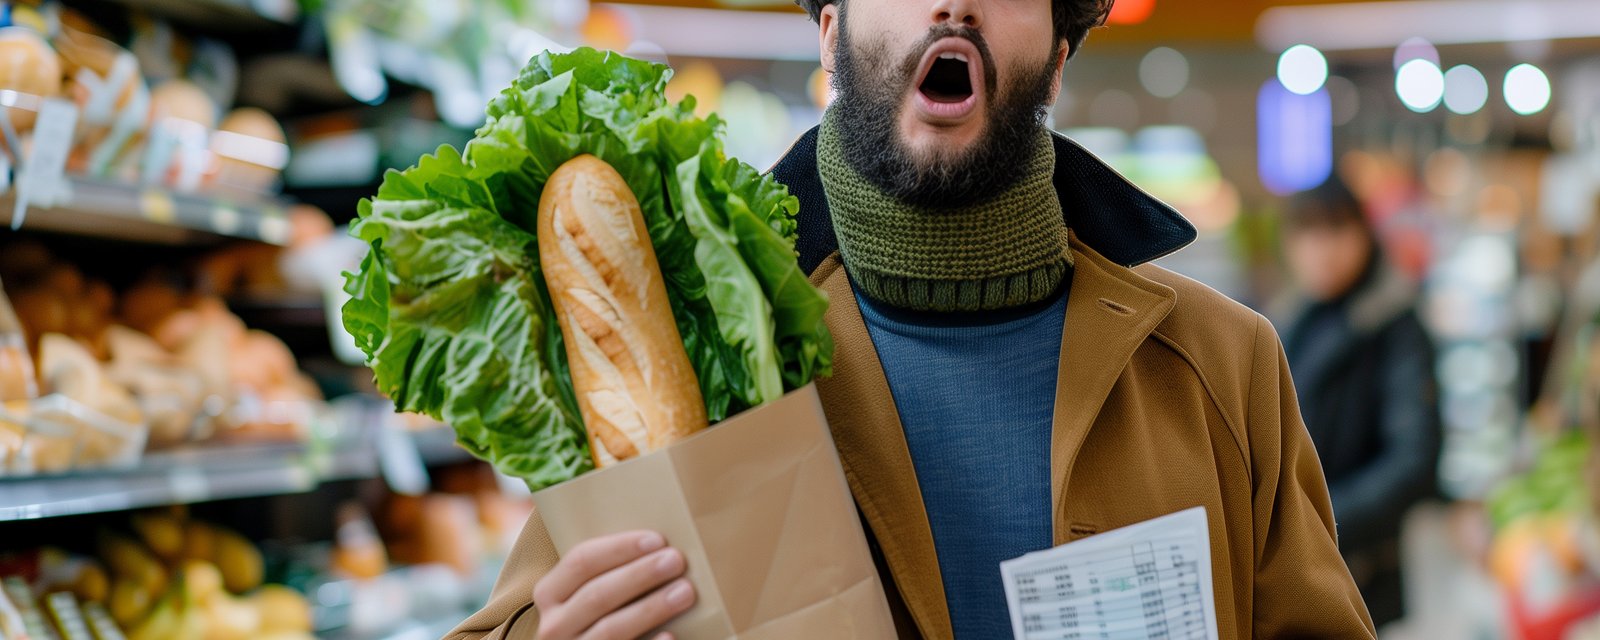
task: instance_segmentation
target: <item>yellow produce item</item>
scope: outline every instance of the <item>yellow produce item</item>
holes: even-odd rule
[[[188,595],[190,603],[206,603],[218,597],[223,595],[223,576],[217,567],[209,562],[201,560],[186,560],[183,565],[184,586]]]
[[[224,584],[231,593],[239,594],[252,590],[261,584],[263,575],[263,561],[260,553],[251,542],[235,532],[218,529],[216,536],[216,548],[213,560],[222,573]]]
[[[139,583],[126,579],[118,579],[111,588],[109,607],[112,616],[119,626],[126,629],[143,619],[151,604],[151,594],[144,589]]]
[[[178,519],[163,513],[145,513],[132,516],[131,524],[151,550],[162,559],[169,561],[177,560],[182,555],[184,540],[184,526]]]
[[[170,594],[160,601],[149,615],[135,626],[128,635],[129,640],[179,640],[184,638],[180,628],[181,623],[178,608]]]
[[[209,560],[215,557],[216,543],[216,529],[210,525],[199,521],[189,521],[184,524],[185,542],[182,555],[187,559]]]
[[[104,603],[109,595],[110,581],[105,569],[94,563],[90,563],[81,570],[73,587],[73,591],[77,597],[85,602]]]
[[[198,610],[204,621],[203,640],[253,640],[258,635],[263,619],[257,608],[245,602],[225,595],[211,599],[203,605],[198,606]]]
[[[100,558],[107,563],[113,573],[119,578],[136,578],[144,576],[147,565],[156,564],[156,561],[143,546],[128,538],[107,532],[100,537],[99,554]]]
[[[261,632],[306,633],[312,630],[313,620],[310,606],[306,599],[298,592],[285,586],[268,584],[264,586],[249,599],[260,614],[262,625]]]

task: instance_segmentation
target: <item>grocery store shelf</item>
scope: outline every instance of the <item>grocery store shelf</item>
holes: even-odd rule
[[[185,244],[215,241],[224,238],[240,238],[276,244],[286,244],[289,231],[284,205],[280,202],[238,203],[201,196],[175,194],[162,190],[81,178],[68,178],[68,196],[54,207],[31,207],[24,216],[22,227],[81,235],[167,244]],[[0,226],[12,226],[15,198],[14,192],[0,196]]]
[[[378,445],[369,439],[354,438],[325,447],[296,444],[211,446],[144,455],[139,467],[127,470],[75,472],[67,475],[0,478],[0,522],[38,519],[126,510],[165,505],[302,493],[315,489],[320,483],[385,477]],[[472,460],[472,455],[455,444],[453,431],[446,427],[406,433],[423,465],[436,466]]]
[[[304,447],[295,444],[185,450],[146,455],[140,468],[125,471],[81,472],[70,475],[0,479],[0,521],[26,520],[132,509],[145,507],[306,492],[317,486],[316,476],[306,462]]]
[[[114,0],[122,4],[185,23],[213,28],[224,27],[231,31],[246,31],[272,27],[282,27],[291,25],[301,16],[297,0]]]
[[[288,327],[306,327],[317,328],[326,327],[328,320],[328,311],[323,297],[315,295],[298,295],[278,297],[244,296],[227,299],[227,306],[249,326]]]

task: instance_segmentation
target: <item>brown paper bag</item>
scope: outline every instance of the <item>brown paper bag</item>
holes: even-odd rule
[[[862,639],[893,638],[895,634],[883,592],[814,385],[809,385],[776,401],[745,412],[662,451],[591,473],[533,495],[552,540],[560,552],[595,536],[640,529],[657,530],[687,557],[688,576],[698,591],[697,605],[664,628],[681,640]]]

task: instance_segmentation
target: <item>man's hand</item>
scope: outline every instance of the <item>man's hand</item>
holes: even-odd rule
[[[660,626],[691,607],[695,600],[694,588],[683,576],[687,567],[681,551],[668,547],[660,533],[639,531],[616,534],[586,541],[570,549],[534,587],[533,598],[539,614],[538,640],[632,640]],[[671,640],[670,634],[662,633],[653,640]]]

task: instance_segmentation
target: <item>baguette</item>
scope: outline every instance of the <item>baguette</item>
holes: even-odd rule
[[[658,263],[638,202],[624,180],[611,166],[591,155],[582,155],[560,166],[547,183],[540,200],[537,223],[540,262],[564,340],[573,385],[596,467],[605,467],[662,448],[707,426],[707,418],[698,382],[675,323]]]

